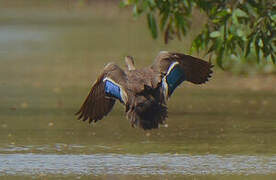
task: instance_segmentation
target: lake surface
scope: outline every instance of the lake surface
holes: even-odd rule
[[[130,54],[135,56],[137,67],[149,65],[160,50],[170,50],[187,52],[190,39],[184,42],[174,41],[166,47],[159,41],[152,40],[144,22],[132,20],[127,11],[123,11],[113,4],[103,5],[97,4],[86,7],[79,4],[25,4],[10,3],[1,0],[5,4],[0,10],[0,175],[0,179],[28,179],[32,178],[49,179],[205,179],[276,179],[276,102],[275,79],[256,80],[251,78],[233,77],[216,69],[212,80],[204,86],[197,86],[185,83],[177,89],[169,102],[169,116],[165,125],[156,130],[148,131],[132,128],[125,117],[123,107],[118,103],[107,117],[93,125],[78,121],[74,115],[87,94],[92,83],[106,62],[113,61],[123,67],[123,57]]]
[[[208,154],[210,155],[190,155],[184,154],[180,155],[166,154],[158,154],[136,155],[127,154],[123,155],[117,154],[104,154],[82,155],[68,155],[46,154],[18,154],[5,154],[0,155],[0,173],[3,175],[37,175],[41,174],[68,175],[101,175],[105,174],[110,175],[114,174],[131,175],[167,175],[171,174],[192,175],[231,175],[236,174],[241,175],[264,174],[273,174],[276,170],[276,156],[257,156],[235,155],[226,155],[224,156]]]

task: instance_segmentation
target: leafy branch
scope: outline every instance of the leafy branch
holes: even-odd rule
[[[273,0],[212,0],[124,0],[120,2],[123,7],[127,6],[131,6],[133,10],[133,14],[136,18],[145,13],[147,16],[148,26],[154,39],[158,38],[159,34],[163,34],[165,44],[175,38],[182,39],[190,29],[192,17],[192,11],[198,9],[207,16],[207,20],[199,34],[194,39],[191,47],[191,51],[204,51],[208,54],[215,54],[217,65],[223,68],[224,63],[230,58],[225,58],[232,56],[241,57],[247,59],[249,54],[255,53],[256,58],[256,62],[260,63],[261,59],[267,61],[271,60],[274,63],[276,63],[276,26],[276,2]]]

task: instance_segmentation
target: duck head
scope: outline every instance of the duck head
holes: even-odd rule
[[[125,58],[125,62],[128,69],[129,70],[135,70],[136,69],[134,65],[134,58],[131,56],[126,56]]]

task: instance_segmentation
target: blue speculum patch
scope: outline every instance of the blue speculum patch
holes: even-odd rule
[[[166,79],[166,81],[168,85],[168,95],[171,95],[177,86],[181,84],[185,79],[184,72],[177,64],[170,72],[167,76]]]
[[[105,83],[105,92],[108,96],[117,98],[118,99],[122,102],[123,102],[120,91],[121,91],[119,86],[108,80],[106,80]]]

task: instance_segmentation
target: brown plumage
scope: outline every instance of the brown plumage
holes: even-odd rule
[[[80,109],[76,114],[79,115],[78,119],[83,119],[81,120],[86,121],[88,118],[90,124],[93,120],[95,122],[101,119],[105,116],[112,110],[113,106],[115,103],[115,99],[106,96],[104,89],[105,84],[104,84],[103,80],[105,77],[109,77],[120,83],[124,85],[126,81],[126,75],[122,69],[116,65],[111,63],[110,63],[105,66],[105,67],[103,71],[96,81],[93,85],[90,92],[84,102]]]
[[[149,129],[158,128],[159,124],[163,124],[167,116],[167,110],[166,101],[172,94],[175,88],[181,83],[186,80],[195,84],[201,84],[206,82],[211,76],[212,72],[211,68],[214,67],[210,63],[197,58],[179,53],[174,53],[162,51],[160,52],[151,66],[140,69],[136,69],[134,65],[134,61],[132,57],[128,56],[125,59],[128,69],[124,70],[114,64],[110,63],[104,67],[104,69],[92,87],[90,92],[80,109],[76,114],[80,116],[77,118],[86,121],[88,118],[90,123],[94,121],[95,122],[101,119],[111,111],[116,99],[125,105],[127,118],[129,119],[133,127],[140,127],[144,129]]]

